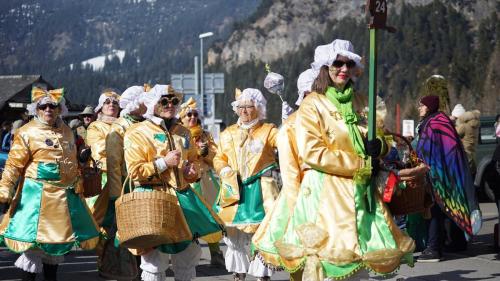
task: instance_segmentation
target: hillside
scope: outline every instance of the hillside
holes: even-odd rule
[[[379,94],[387,98],[390,111],[397,102],[402,106],[403,117],[416,118],[415,102],[422,83],[430,75],[439,73],[448,78],[452,105],[459,102],[465,104],[467,109],[478,108],[486,115],[492,115],[500,111],[498,55],[500,47],[498,41],[500,31],[498,18],[500,5],[497,1],[398,1],[391,7],[388,23],[399,30],[394,34],[381,32],[379,36],[379,49],[378,86]],[[296,98],[295,82],[299,73],[309,67],[313,57],[314,49],[317,45],[326,44],[337,38],[352,40],[357,52],[367,58],[369,41],[364,14],[364,1],[322,1],[308,0],[302,1],[284,0],[280,1],[264,1],[252,17],[253,21],[242,24],[241,28],[233,32],[225,45],[212,48],[209,52],[209,62],[213,70],[221,70],[227,73],[226,86],[228,93],[219,99],[224,119],[234,120],[234,115],[221,104],[223,100],[232,99],[232,88],[261,87],[265,76],[264,63],[270,63],[273,70],[284,75],[286,79],[286,98],[291,104]],[[270,119],[279,122],[279,98],[269,97]],[[366,73],[356,85],[360,93],[367,93],[368,82]]]
[[[32,1],[24,0],[2,0],[0,7],[0,75],[31,73],[41,74],[54,85],[63,86],[68,90],[74,102],[94,103],[100,87],[113,87],[123,90],[130,84],[149,82],[154,83],[160,82],[167,83],[172,72],[192,71],[193,56],[199,54],[199,43],[198,34],[211,30],[216,34],[205,43],[217,40],[225,40],[232,30],[234,23],[243,20],[254,12],[260,0],[246,0],[242,1],[220,0],[203,1],[197,0],[109,0],[104,1],[88,0],[73,1],[69,0]],[[111,54],[114,50],[120,50],[124,55],[121,60],[114,56],[106,60],[101,72],[97,72],[89,67],[81,66],[81,62]]]

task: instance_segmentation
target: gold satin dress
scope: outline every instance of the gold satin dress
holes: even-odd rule
[[[70,128],[59,119],[54,127],[47,125],[35,118],[16,132],[0,183],[0,194],[11,194],[17,186],[17,190],[10,208],[0,224],[0,244],[4,244],[11,250],[15,252],[23,252],[32,248],[38,248],[50,255],[63,255],[69,252],[75,245],[85,249],[94,249],[99,239],[98,227],[82,197],[82,184],[78,165],[77,152],[74,135]]]
[[[311,276],[345,279],[364,267],[382,274],[390,273],[399,267],[400,263],[406,261],[412,264],[412,253],[414,249],[414,241],[401,231],[394,222],[392,216],[376,190],[374,196],[375,207],[370,212],[365,201],[367,192],[366,187],[357,185],[353,179],[357,171],[364,166],[365,160],[356,154],[348,132],[348,128],[336,106],[324,95],[312,93],[306,97],[298,110],[295,125],[295,133],[299,158],[304,162],[304,173],[294,207],[287,225],[282,227],[286,230],[281,240],[275,241],[274,245],[278,249],[280,265],[290,272],[294,272],[303,269],[305,276]],[[357,125],[361,133],[366,135],[366,127]],[[359,103],[353,102],[354,109],[360,109]]]
[[[287,223],[289,218],[292,214],[300,187],[301,180],[303,176],[303,171],[301,168],[303,164],[299,157],[298,152],[295,134],[295,123],[298,112],[293,112],[282,124],[277,135],[277,145],[279,160],[279,167],[283,185],[272,211],[266,215],[263,221],[252,238],[252,246],[253,254],[258,253],[265,265],[272,268],[278,268],[281,266],[279,254],[273,242],[280,240],[286,230]]]
[[[270,212],[279,191],[276,182],[269,172],[277,166],[275,158],[277,128],[272,124],[259,122],[252,129],[243,129],[237,124],[232,125],[221,133],[218,151],[213,161],[216,172],[220,175],[221,171],[226,167],[230,167],[237,175],[239,184],[235,180],[227,183],[222,175],[222,182],[216,205],[216,211],[228,227],[235,227],[246,233],[255,233],[266,213]],[[225,204],[227,195],[233,195],[239,192],[239,196],[231,203]]]
[[[111,129],[112,122],[107,122],[100,120],[96,120],[89,125],[87,129],[86,143],[91,149],[91,157],[97,162],[97,166],[102,170],[102,190],[100,194],[86,199],[86,201],[95,219],[100,226],[106,227],[110,227],[113,225],[115,216],[114,205],[113,201],[117,198],[110,197],[110,190],[107,184],[107,163],[106,142],[106,138]]]

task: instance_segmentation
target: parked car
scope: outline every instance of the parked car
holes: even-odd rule
[[[477,167],[474,184],[478,190],[479,196],[481,200],[489,200],[494,201],[494,197],[493,192],[486,180],[489,173],[491,173],[494,168],[492,164],[492,159],[493,153],[496,147],[496,140],[494,124],[495,122],[495,116],[489,117],[480,117],[480,125],[478,138],[478,144],[476,148],[476,159]]]

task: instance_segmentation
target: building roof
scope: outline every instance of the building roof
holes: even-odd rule
[[[31,91],[33,83],[42,83],[47,85],[47,89],[55,89],[52,85],[43,79],[41,75],[10,75],[6,76],[0,76],[0,109],[4,107],[7,102],[30,103],[31,101]]]

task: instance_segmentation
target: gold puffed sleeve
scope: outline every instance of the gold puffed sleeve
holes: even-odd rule
[[[299,108],[296,123],[296,136],[299,155],[305,163],[312,168],[327,173],[342,176],[352,177],[356,171],[363,165],[363,159],[358,156],[355,152],[349,152],[341,147],[334,149],[332,144],[327,143],[326,134],[321,127],[325,125],[321,118],[329,118],[327,122],[343,122],[343,120],[336,121],[329,116],[324,117],[320,115],[318,107],[325,105],[323,104],[314,104],[318,96],[312,96],[305,99]],[[347,148],[349,144],[339,144]],[[327,107],[326,112],[331,111]],[[343,133],[347,134],[347,132],[338,132]]]
[[[23,170],[27,165],[30,160],[30,152],[28,141],[24,139],[21,132],[19,132],[14,135],[14,140],[9,153],[8,158],[6,162],[0,183],[0,202],[5,202],[11,199],[13,195],[13,191],[19,179],[22,175]]]
[[[106,137],[106,141],[105,145],[106,149],[107,180],[107,184],[110,189],[110,194],[111,198],[119,196],[122,188],[123,166],[125,165],[124,161],[123,138],[125,132],[122,126],[118,124],[113,124],[110,131]]]
[[[103,125],[97,123],[104,123],[100,121],[93,121],[89,126],[87,130],[86,143],[90,146],[91,150],[91,154],[92,158],[100,164],[103,171],[107,171],[106,162],[106,144],[105,146],[107,132],[104,131]]]
[[[157,174],[154,164],[155,159],[151,156],[154,152],[152,151],[151,144],[148,143],[148,140],[144,139],[136,130],[129,130],[125,133],[124,142],[124,155],[128,173],[131,179],[138,180],[145,180]]]

